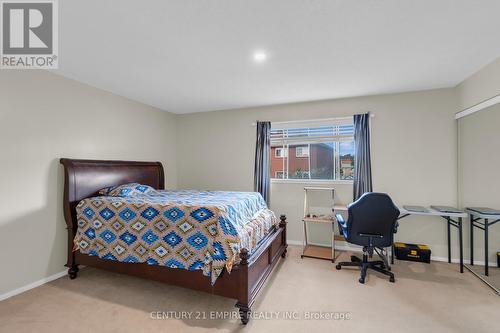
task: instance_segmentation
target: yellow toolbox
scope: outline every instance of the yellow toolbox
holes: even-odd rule
[[[394,245],[395,251],[395,255],[398,260],[414,261],[419,262],[430,263],[431,254],[431,250],[427,245],[417,244],[410,244],[406,243],[396,242]]]

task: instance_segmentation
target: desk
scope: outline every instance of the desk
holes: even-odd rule
[[[474,251],[473,253],[474,245],[474,241],[473,237],[474,233],[474,227],[475,227],[484,231],[485,269],[485,275],[488,276],[489,274],[489,268],[488,245],[488,228],[494,224],[500,221],[500,211],[497,211],[489,209],[484,210],[484,208],[466,208],[466,210],[470,216],[470,266],[474,265]]]
[[[460,271],[462,274],[464,270],[463,255],[463,228],[462,230],[463,218],[467,218],[467,213],[462,211],[458,212],[448,212],[442,211],[432,208],[428,208],[420,207],[426,211],[418,211],[408,210],[403,207],[398,207],[400,214],[398,221],[406,217],[411,215],[426,216],[437,216],[442,218],[447,221],[447,228],[448,250],[448,262],[451,263],[451,225],[457,228],[459,232],[460,263]],[[348,211],[347,207],[335,206],[335,210],[342,211]],[[391,264],[394,264],[394,245],[391,248]]]
[[[462,274],[464,270],[463,255],[463,230],[462,226],[463,222],[463,218],[467,218],[467,213],[462,211],[458,212],[448,212],[432,208],[425,208],[426,211],[412,211],[408,210],[403,207],[399,207],[400,213],[398,220],[411,215],[428,216],[438,216],[442,218],[447,221],[447,231],[448,253],[448,262],[451,263],[451,225],[457,228],[459,232],[460,264],[460,271]],[[392,247],[392,251],[391,262],[394,263],[394,247]]]

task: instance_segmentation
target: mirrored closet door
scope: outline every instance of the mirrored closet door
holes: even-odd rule
[[[458,195],[461,208],[471,208],[472,218],[466,221],[464,242],[467,242],[466,258],[467,268],[474,274],[499,293],[500,289],[500,205],[500,103],[459,119],[458,120]],[[487,269],[485,264],[486,260],[488,264]]]

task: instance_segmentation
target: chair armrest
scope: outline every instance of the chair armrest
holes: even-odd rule
[[[348,230],[346,221],[345,221],[343,216],[340,214],[336,214],[336,218],[338,223],[339,229],[339,231],[347,240],[348,236]]]

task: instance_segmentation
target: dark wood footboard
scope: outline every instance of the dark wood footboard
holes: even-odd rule
[[[240,290],[236,305],[240,310],[241,321],[244,324],[248,323],[251,308],[259,292],[265,283],[270,273],[281,257],[285,258],[287,250],[286,233],[286,215],[281,215],[279,225],[260,247],[249,257],[244,249],[240,254],[241,261],[238,268],[242,271],[242,279],[245,281],[240,281],[240,285],[243,290]]]
[[[163,189],[164,183],[163,166],[158,162],[97,161],[61,159],[65,171],[64,210],[68,233],[68,256],[67,265],[69,278],[74,279],[78,274],[78,265],[84,265],[163,282],[191,289],[207,292],[237,300],[236,306],[240,311],[242,324],[248,323],[250,310],[257,296],[279,259],[286,256],[287,249],[286,234],[286,216],[281,214],[279,225],[273,227],[257,248],[250,254],[245,248],[240,251],[240,262],[232,268],[231,274],[224,270],[212,287],[208,277],[204,276],[201,271],[191,271],[180,269],[174,269],[163,266],[149,265],[145,263],[126,263],[101,259],[95,256],[89,256],[72,250],[77,225],[75,208],[78,202],[85,198],[93,196],[102,188],[127,182],[137,182],[149,185],[158,189]]]

